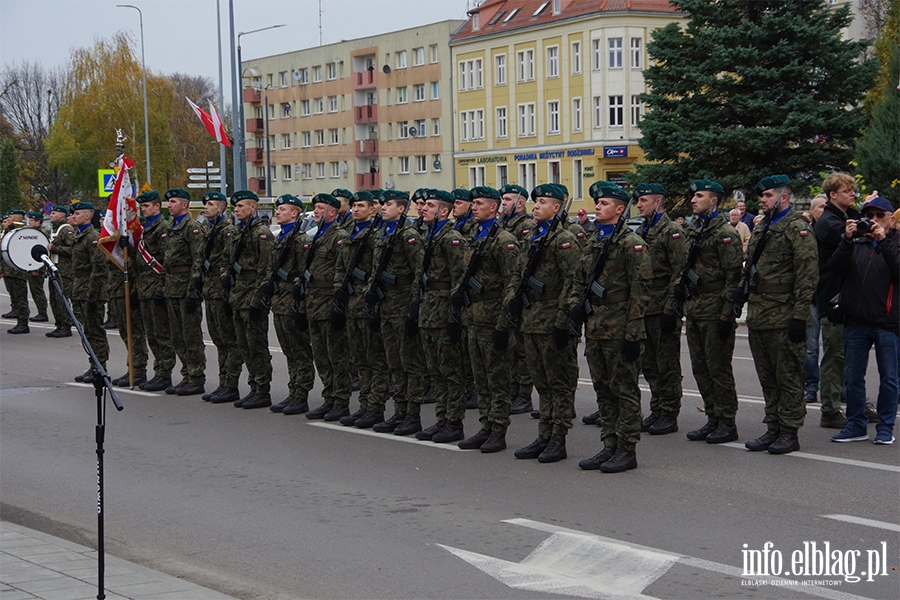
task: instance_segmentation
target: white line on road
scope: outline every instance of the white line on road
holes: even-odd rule
[[[892,523],[857,517],[849,515],[835,514],[831,514],[827,515],[821,515],[822,517],[834,520],[877,528],[895,532],[900,532],[900,525]]]
[[[132,390],[129,388],[116,388],[116,393],[122,393],[150,397],[160,397],[159,394],[138,390]],[[91,382],[90,384],[78,382],[65,383],[65,385],[70,386],[88,388],[94,389],[94,386]]]
[[[887,471],[900,473],[900,467],[878,463],[816,454],[796,451],[785,455],[790,457],[803,458],[846,465]],[[746,447],[743,444],[732,442],[718,445],[721,446],[739,449],[747,451]]]
[[[373,437],[380,439],[414,444],[426,447],[454,451],[465,452],[454,444],[440,444],[429,441],[424,441],[413,438],[415,437],[397,436],[390,434],[385,434],[367,430],[330,423],[318,422],[310,422],[308,425],[330,429],[343,432],[352,433]]]

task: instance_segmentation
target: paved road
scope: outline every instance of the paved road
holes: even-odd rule
[[[109,408],[106,448],[107,552],[239,598],[554,598],[562,595],[590,598],[897,598],[900,579],[900,458],[897,447],[830,443],[831,431],[820,429],[815,404],[801,433],[802,453],[779,457],[745,452],[741,444],[763,432],[761,394],[742,327],[734,362],[741,402],[738,418],[741,443],[718,447],[686,441],[683,433],[705,422],[684,349],[685,391],[680,434],[644,438],[638,447],[639,469],[618,476],[578,471],[577,460],[599,451],[598,428],[577,424],[569,439],[569,460],[549,465],[514,460],[511,450],[533,440],[537,424],[528,415],[514,416],[505,453],[485,455],[313,423],[304,419],[156,394],[122,391],[123,413]],[[3,519],[92,547],[96,535],[94,427],[96,414],[93,389],[71,382],[86,367],[82,349],[74,339],[52,340],[41,335],[50,328],[33,326],[31,336],[0,335],[0,486]],[[837,576],[769,578],[743,575],[747,551],[760,550],[770,541],[769,565],[781,554],[781,572],[792,570],[791,553],[827,543],[856,576],[884,553],[872,582]],[[575,407],[580,417],[595,407],[584,364]],[[284,356],[275,352],[275,397],[286,395]],[[113,377],[124,371],[123,345],[111,335]],[[475,411],[468,411],[467,432],[477,427]],[[432,405],[425,407],[425,421],[431,423]]]

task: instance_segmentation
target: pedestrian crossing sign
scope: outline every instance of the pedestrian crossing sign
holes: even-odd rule
[[[102,198],[110,196],[114,189],[116,174],[114,169],[98,169],[98,196]]]

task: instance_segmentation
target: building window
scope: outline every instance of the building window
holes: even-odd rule
[[[430,60],[431,63],[437,63],[439,59],[438,48],[438,44],[434,44],[429,46]]]
[[[277,166],[273,165],[271,166],[270,167],[270,177],[272,181],[276,181],[278,180],[277,173]]]
[[[528,190],[532,190],[536,184],[536,162],[526,162],[524,163],[519,163],[519,185]]]
[[[267,88],[271,88],[274,87],[273,82],[273,75],[271,74],[267,74]]]
[[[413,86],[414,88],[414,101],[418,102],[425,100],[425,84],[417,84]]]
[[[548,161],[548,183],[560,183],[560,161]]]
[[[593,39],[592,42],[592,55],[593,59],[592,66],[593,70],[600,70],[602,64],[601,39]]]
[[[328,80],[333,80],[337,79],[337,63],[326,63],[327,76],[326,74]]]
[[[549,134],[558,134],[560,131],[560,124],[559,101],[551,101],[547,103],[547,113],[548,123],[547,128]]]
[[[440,134],[440,118],[433,118],[432,121],[432,135],[435,136],[439,136]]]
[[[312,179],[312,163],[304,163],[302,167],[302,178],[307,180]]]
[[[415,121],[414,128],[415,132],[418,137],[424,137],[426,134],[426,123],[425,119],[420,119]]]
[[[266,171],[264,167],[257,167],[256,171],[257,177],[258,178],[263,180],[266,176]]]
[[[330,145],[335,145],[339,144],[339,129],[335,128],[336,129],[329,129]]]
[[[322,97],[314,99],[315,113],[318,114],[324,114],[324,101]]]
[[[608,41],[608,68],[613,69],[622,68],[622,38],[610,38]]]
[[[559,76],[559,49],[557,46],[547,47],[547,69],[546,78],[555,78]]]
[[[309,68],[303,68],[298,71],[299,73],[299,84],[308,84],[309,80]]]
[[[397,51],[396,58],[396,69],[402,69],[407,67],[407,53],[405,50]]]
[[[268,120],[272,120],[276,118],[275,108],[275,104],[271,104],[269,105],[268,106],[268,111],[267,116]]]
[[[460,112],[460,138],[462,142],[480,140],[484,140],[483,119],[483,109],[477,109],[479,110],[463,111]]]
[[[434,100],[439,98],[439,82],[432,82],[431,84],[432,88],[432,92],[431,99]]]
[[[643,63],[642,38],[631,38],[631,67],[637,69],[641,69]]]
[[[508,137],[507,120],[507,107],[498,107],[496,110],[496,137],[499,139],[504,139]]]
[[[504,85],[507,83],[506,66],[506,54],[500,54],[495,56],[495,85]]]
[[[408,102],[408,90],[407,86],[397,87],[397,104],[404,104]]]
[[[517,52],[518,78],[518,82],[534,81],[534,51],[531,50]]]
[[[480,13],[476,12],[472,14],[472,25],[473,31],[478,31],[480,28]]]
[[[289,85],[289,75],[287,71],[284,71],[279,73],[279,78],[281,83],[281,87],[288,87]]]
[[[274,134],[269,136],[269,148],[275,150],[277,150],[277,135],[274,135]]]
[[[571,51],[572,74],[581,74],[581,42],[573,42],[571,46],[572,50]]]
[[[313,81],[316,82],[321,82],[322,80],[322,67],[320,66],[314,66],[313,69]]]
[[[533,18],[539,16],[543,11],[550,3],[549,1],[545,1],[536,9],[532,16]]]
[[[399,157],[399,172],[402,174],[408,174],[410,171],[410,163],[408,155],[407,157]]]
[[[518,106],[519,118],[519,124],[518,137],[527,137],[535,135],[535,103],[519,104]]]
[[[501,165],[497,165],[497,187],[501,188],[509,183],[508,176],[508,165],[503,164]]]
[[[557,15],[560,14],[561,10],[561,0],[553,0],[552,3],[553,4],[552,13],[553,15]]]
[[[436,155],[433,155],[432,167],[434,172],[440,172],[441,170],[441,166],[440,155],[438,154],[434,154]]]
[[[624,125],[624,115],[623,96],[609,96],[609,127],[620,127]]]
[[[409,136],[409,125],[408,121],[398,122],[398,139],[407,139]]]
[[[291,104],[286,102],[281,104],[282,112],[282,118],[290,118],[291,116]]]
[[[581,199],[583,196],[583,163],[582,159],[573,159],[573,177],[572,184],[573,182],[572,197],[574,199]]]
[[[302,145],[304,148],[312,146],[311,141],[312,139],[310,131],[305,131],[303,132],[302,133]]]
[[[328,98],[329,108],[329,112],[334,113],[338,112],[338,96],[331,96]]]
[[[469,167],[469,185],[470,189],[476,187],[485,185],[485,167],[482,165],[478,166],[473,166]]]
[[[425,51],[423,47],[413,48],[413,56],[414,66],[419,66],[424,65],[425,61]]]
[[[283,165],[283,175],[282,179],[286,181],[290,181],[292,177],[292,166],[290,165]]]
[[[292,143],[291,138],[292,138],[292,134],[288,133],[284,133],[282,137],[283,143],[283,149],[289,149],[292,147]]]
[[[301,103],[301,116],[309,116],[310,114],[310,102],[307,98],[307,100],[302,100]]]
[[[330,162],[331,178],[340,178],[340,163],[335,161]]]
[[[459,62],[460,82],[460,91],[465,91],[483,88],[482,59],[473,59],[466,61]]]
[[[316,130],[315,132],[316,144],[318,146],[324,146],[325,144],[325,135],[324,130]]]
[[[582,132],[582,105],[581,98],[572,98],[572,132]]]
[[[321,163],[316,163],[317,174],[317,178],[322,179],[324,179],[326,175],[325,174],[325,163],[323,162],[319,162]]]
[[[631,125],[638,128],[643,116],[643,106],[639,95],[631,95]]]
[[[427,170],[427,155],[417,155],[416,158],[417,173],[425,173]]]
[[[511,11],[507,17],[503,20],[502,25],[504,25],[511,21],[516,14],[520,11],[520,8],[516,8]]]
[[[593,121],[593,127],[596,129],[601,127],[602,109],[603,111],[602,97],[596,95],[593,99],[594,108]]]

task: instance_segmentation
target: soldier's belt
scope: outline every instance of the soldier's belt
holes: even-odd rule
[[[725,286],[725,280],[721,280],[697,286],[697,293],[702,294],[717,292],[723,290]]]
[[[471,294],[471,300],[473,303],[475,302],[500,299],[502,296],[502,291],[493,291],[480,294]]]
[[[173,267],[165,267],[165,271],[170,274],[185,274],[191,272],[191,266],[175,266]]]
[[[245,269],[238,273],[235,274],[235,280],[240,281],[255,280],[257,276],[257,272],[254,270],[247,270]]]
[[[439,282],[428,280],[425,285],[425,289],[430,291],[435,290],[450,290],[451,288],[450,282]]]
[[[784,284],[758,284],[750,291],[753,293],[759,294],[763,293],[768,294],[789,294],[794,292],[794,285]]]
[[[413,282],[413,278],[409,276],[402,277],[396,277],[390,282],[385,281],[383,277],[382,280],[387,286],[396,287],[409,287]]]
[[[606,293],[603,298],[598,298],[595,294],[591,294],[591,304],[597,306],[613,304],[627,301],[630,297],[629,291],[621,291],[623,292],[611,293]]]

